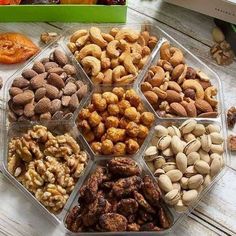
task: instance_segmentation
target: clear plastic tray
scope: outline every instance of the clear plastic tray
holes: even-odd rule
[[[7,102],[9,98],[8,92],[13,80],[17,75],[21,74],[22,70],[20,70],[13,75],[4,86],[4,108],[1,112],[2,118],[1,140],[0,144],[3,151],[0,166],[3,173],[20,190],[31,200],[32,204],[38,207],[45,217],[47,217],[54,222],[60,224],[61,229],[68,235],[151,235],[161,234],[165,232],[130,232],[108,233],[71,233],[65,228],[64,219],[69,210],[75,203],[78,198],[77,194],[83,182],[89,176],[91,172],[98,163],[105,160],[110,159],[110,156],[106,157],[96,157],[89,146],[80,133],[76,130],[75,121],[78,111],[90,101],[91,93],[85,97],[78,110],[74,115],[74,119],[68,123],[66,121],[54,123],[54,127],[58,124],[64,124],[74,128],[70,130],[78,139],[91,158],[83,176],[80,178],[62,211],[59,215],[53,215],[34,198],[14,177],[10,175],[6,168],[8,149],[9,134],[14,134],[13,129],[21,130],[21,124],[17,123],[9,125],[7,118]],[[221,83],[216,73],[211,70],[210,68],[198,59],[180,44],[167,34],[161,29],[153,25],[132,25],[104,24],[102,25],[97,25],[101,30],[106,31],[114,27],[125,27],[139,30],[144,28],[149,30],[153,35],[158,36],[159,41],[152,53],[149,60],[140,73],[134,84],[130,85],[137,91],[148,110],[151,110],[155,114],[156,120],[154,125],[165,122],[169,122],[180,123],[184,122],[187,118],[178,118],[170,119],[158,117],[142,93],[139,87],[148,69],[157,59],[159,55],[159,49],[161,45],[166,39],[184,51],[187,64],[200,69],[209,76],[212,82],[218,88],[219,116],[216,118],[196,118],[197,121],[205,123],[218,123],[222,128],[222,133],[226,139],[227,135],[226,122],[224,111]],[[75,61],[72,55],[67,48],[66,43],[70,34],[76,30],[87,28],[95,25],[93,24],[76,24],[66,32],[62,44],[62,48],[70,57],[77,69],[79,76],[90,85],[93,91],[97,91],[101,89],[110,89],[108,88],[101,88],[98,86],[93,86],[90,80],[83,70],[79,63]],[[213,181],[200,195],[198,199],[186,213],[177,213],[171,208],[169,209],[171,216],[173,219],[173,226],[167,231],[172,231],[182,220],[190,214],[204,196],[222,176],[225,172],[226,168],[224,168]],[[154,178],[143,160],[143,154],[145,150],[149,145],[153,134],[153,127],[142,146],[139,152],[131,157],[136,160],[146,173]],[[25,68],[27,68],[36,60],[49,55],[55,45],[55,43],[48,47],[28,64]],[[225,144],[224,160],[226,165],[230,163],[230,158],[228,154],[227,145]],[[28,125],[33,125],[33,123],[29,123]],[[61,47],[61,42],[57,42],[60,43],[59,47]]]

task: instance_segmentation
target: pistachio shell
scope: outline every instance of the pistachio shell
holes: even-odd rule
[[[210,168],[209,164],[204,161],[200,160],[198,161],[196,161],[194,165],[194,168],[201,174],[208,174],[210,172]]]
[[[211,143],[212,144],[210,135],[203,135],[200,137],[202,149],[207,152],[209,152],[211,147]]]
[[[205,176],[203,184],[202,183],[203,188],[207,187],[211,182],[212,180],[210,175],[209,174]]]
[[[159,177],[160,175],[165,174],[165,171],[162,169],[157,169],[156,171],[155,169],[154,175],[155,177]]]
[[[169,146],[171,142],[171,136],[167,135],[163,136],[159,139],[159,140],[157,144],[158,149],[163,150],[167,149]]]
[[[211,153],[216,153],[220,155],[222,155],[224,151],[223,146],[224,145],[220,145],[212,144],[210,150],[213,152]]]
[[[158,180],[158,184],[161,189],[162,190],[166,192],[168,192],[172,190],[173,190],[173,186],[171,181],[169,177],[165,174],[163,174],[159,176]]]
[[[189,178],[185,177],[182,177],[180,180],[180,184],[183,190],[184,189],[188,189],[188,182]]]
[[[178,136],[174,135],[171,140],[171,148],[174,154],[178,154],[179,152],[183,152],[184,147],[182,142]]]
[[[200,156],[199,153],[195,152],[190,152],[192,153],[188,154],[187,159],[187,165],[189,166],[190,165],[194,165],[195,162],[199,160],[200,160]]]
[[[173,183],[173,189],[177,189],[180,193],[181,189],[181,186],[178,182],[174,182],[176,183]]]
[[[220,133],[216,132],[212,132],[210,135],[212,143],[213,144],[222,144],[224,140],[224,139]]]
[[[183,173],[185,173],[185,172],[187,168],[187,158],[185,154],[181,152],[177,154],[176,157],[176,164],[178,169]]]
[[[205,126],[202,124],[196,124],[196,126],[192,133],[197,137],[201,136],[202,135],[206,132]]]
[[[213,161],[214,158],[218,158],[220,160],[221,168],[224,166],[224,161],[222,155],[220,155],[216,153],[212,153],[210,156],[210,160]]]
[[[183,175],[181,171],[177,169],[173,169],[175,170],[171,170],[166,173],[167,177],[168,175],[169,177],[170,178],[172,182],[176,182],[180,180],[181,179]]]
[[[157,159],[157,156],[155,155],[151,156],[144,156],[144,160],[147,162],[152,162]]]
[[[154,129],[155,129],[155,135],[160,138],[160,137],[168,135],[168,131],[166,127],[165,129],[165,127],[161,125],[156,125]]]
[[[186,142],[191,142],[189,141],[193,140],[197,138],[191,133],[187,133],[189,134],[185,134],[183,137]]]
[[[162,155],[168,158],[168,157],[172,157],[174,154],[171,148],[166,148],[166,149],[162,151]]]
[[[191,133],[195,128],[197,123],[196,120],[192,119],[188,119],[190,120],[187,120],[184,122],[183,123],[179,128],[181,130],[182,134],[184,134]]]
[[[187,155],[191,153],[192,152],[196,152],[200,149],[201,145],[200,141],[198,139],[194,139],[187,143],[184,149],[184,153]]]
[[[196,189],[202,184],[204,180],[202,175],[198,174],[196,175],[195,175],[189,178],[188,183],[188,188],[191,189]]]
[[[212,162],[210,168],[210,175],[212,178],[217,175],[220,171],[221,167],[221,162],[220,158],[216,157],[212,160]]]
[[[176,205],[180,199],[180,195],[178,190],[176,189],[174,189],[172,190],[165,195],[164,199],[167,204],[172,205]]]
[[[151,172],[154,173],[155,172],[155,168],[152,162],[146,162],[147,165]]]
[[[186,170],[184,175],[189,178],[190,177],[196,174],[197,174],[197,172],[195,168],[193,167],[195,166],[188,166]]]
[[[162,168],[162,167],[166,162],[165,158],[162,156],[158,156],[157,159],[154,160],[154,167],[157,169]]]
[[[184,205],[182,200],[179,200],[178,202],[174,207],[176,211],[180,213],[184,212],[189,208]]]
[[[203,189],[203,185],[201,185],[196,189],[198,193],[202,192]]]
[[[175,170],[176,168],[176,164],[173,162],[169,162],[165,163],[162,167],[162,169],[166,172],[170,171],[171,170]]]
[[[177,136],[180,138],[181,138],[181,133],[179,129],[175,126],[171,126],[167,128],[168,130],[169,135],[172,137],[176,135]]]
[[[185,192],[184,191],[182,198],[183,203],[188,206],[189,205],[190,205],[196,200],[198,196],[198,192],[195,190],[190,190]]]
[[[200,159],[208,163],[209,165],[210,163],[210,157],[208,153],[208,152],[205,151],[201,149],[199,151]]]
[[[220,130],[220,127],[218,125],[214,124],[209,124],[206,128],[207,133],[209,134],[214,132],[218,132],[219,134]]]
[[[145,152],[145,156],[152,156],[158,154],[158,151],[156,146],[151,146],[147,148]]]

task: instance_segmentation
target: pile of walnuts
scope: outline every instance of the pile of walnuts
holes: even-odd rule
[[[145,109],[138,94],[133,89],[125,90],[120,87],[115,87],[111,92],[95,93],[92,95],[91,104],[81,110],[77,121],[77,125],[81,132],[96,154],[100,154],[107,155],[112,154],[116,155],[133,154],[137,152],[147,136],[150,128],[154,121],[154,116],[152,113],[145,111]]]
[[[130,231],[161,231],[171,227],[171,221],[162,207],[160,201],[160,194],[158,188],[149,176],[142,177],[140,168],[136,162],[129,158],[122,157],[118,158],[117,157],[110,160],[107,164],[107,166],[98,166],[96,169],[87,180],[80,190],[79,205],[72,208],[66,218],[66,225],[69,230],[73,232],[107,232]]]
[[[58,213],[64,206],[78,179],[84,170],[88,160],[87,154],[83,151],[81,151],[80,147],[76,141],[68,134],[55,136],[50,132],[44,126],[36,125],[21,137],[12,138],[9,143],[8,162],[8,171],[32,193],[48,210],[54,213]]]

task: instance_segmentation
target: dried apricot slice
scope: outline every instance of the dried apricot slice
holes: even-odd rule
[[[37,53],[40,49],[28,38],[22,34],[18,33],[13,33],[9,32],[11,33],[1,33],[0,36],[0,63],[7,64],[13,64],[23,62]]]

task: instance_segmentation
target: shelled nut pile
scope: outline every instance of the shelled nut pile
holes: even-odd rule
[[[88,86],[76,78],[76,69],[73,65],[69,63],[69,60],[66,54],[58,49],[55,49],[49,58],[45,58],[40,61],[35,61],[31,69],[25,69],[22,73],[21,77],[15,78],[9,91],[10,99],[8,103],[9,107],[9,111],[8,115],[11,122],[29,120],[33,121],[42,120],[53,120],[70,119],[73,117],[73,113],[78,107],[81,99],[87,94]]]
[[[141,83],[141,89],[146,98],[156,111],[159,116],[164,117],[200,117],[217,117],[217,108],[218,102],[215,96],[217,95],[217,88],[211,84],[211,82],[207,75],[200,71],[188,66],[185,62],[185,59],[182,51],[175,47],[171,46],[169,42],[162,43],[160,50],[160,58],[155,66],[151,66],[146,76],[145,81]]]
[[[147,112],[138,94],[132,89],[126,90],[121,87],[114,87],[111,92],[94,93],[92,96],[91,103],[80,111],[77,121],[77,125],[95,153],[106,155],[112,154],[116,155],[133,154],[137,152],[147,136],[150,128],[155,120],[154,116],[151,112]]]
[[[142,176],[141,170],[136,162],[129,158],[113,158],[104,166],[98,166],[83,185],[79,192],[79,205],[73,207],[70,211],[66,218],[66,227],[73,232],[97,232],[138,231],[161,231],[170,227],[172,223],[171,220],[161,205],[159,189],[149,176]]]
[[[192,119],[186,121],[179,127],[172,125],[167,128],[161,125],[157,125],[155,128],[155,134],[151,146],[146,149],[144,158],[148,166],[158,180],[158,184],[165,195],[164,199],[168,205],[174,206],[177,211],[184,211],[197,199],[200,192],[211,183],[213,179],[220,171],[224,165],[223,154],[224,150],[223,143],[224,139],[220,133],[220,129],[217,125],[213,124],[206,125],[199,123]]]
[[[140,70],[143,68],[158,40],[155,36],[150,36],[148,31],[137,32],[131,29],[124,29],[112,28],[109,33],[103,33],[98,27],[91,27],[89,30],[82,29],[73,33],[68,44],[68,47],[88,75],[95,84],[130,84],[135,80]]]
[[[73,137],[68,134],[54,136],[51,132],[48,131],[46,127],[37,125],[30,129],[21,137],[11,138],[9,143],[8,160],[8,171],[27,189],[33,194],[35,195],[36,199],[40,202],[50,211],[54,213],[60,212],[64,206],[78,179],[85,169],[88,159],[86,152],[82,151],[80,147]]]

